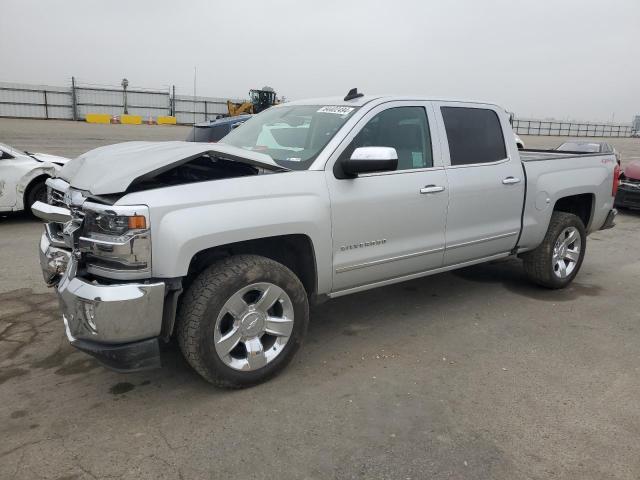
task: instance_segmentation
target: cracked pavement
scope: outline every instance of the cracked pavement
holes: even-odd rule
[[[67,344],[54,293],[42,284],[36,251],[41,226],[23,215],[0,218],[0,432],[0,479],[199,479],[203,478],[414,479],[638,479],[640,475],[640,370],[637,359],[640,342],[640,214],[624,212],[616,228],[589,236],[585,263],[574,285],[563,291],[547,291],[528,284],[518,261],[512,260],[473,267],[337,299],[313,308],[307,341],[287,371],[266,384],[239,392],[214,389],[187,366],[175,345],[167,345],[163,369],[126,375],[111,372]],[[47,127],[47,122],[33,122],[43,137],[55,142],[58,137],[45,129],[76,129],[76,124]]]

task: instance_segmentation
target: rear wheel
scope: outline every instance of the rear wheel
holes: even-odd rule
[[[526,253],[522,256],[524,263],[525,272],[532,281],[547,288],[557,289],[566,287],[576,276],[583,262],[586,245],[586,232],[582,221],[575,215],[564,212],[553,212],[548,230],[542,243],[535,250]]]
[[[199,275],[185,294],[178,316],[178,340],[184,356],[194,369],[206,380],[219,386],[237,388],[253,385],[266,380],[281,371],[290,361],[301,344],[308,325],[308,302],[304,287],[296,275],[283,265],[267,258],[253,255],[239,255],[227,258],[213,265]]]
[[[36,201],[47,202],[47,188],[44,180],[38,180],[37,182],[29,186],[25,196],[25,203],[24,208],[31,213],[32,216],[35,216],[31,208]]]

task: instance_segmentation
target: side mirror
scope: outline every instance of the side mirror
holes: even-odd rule
[[[389,147],[360,147],[355,149],[350,158],[342,161],[342,166],[343,170],[347,175],[356,176],[363,173],[367,173],[387,171],[393,171],[397,169],[398,157],[395,148]]]

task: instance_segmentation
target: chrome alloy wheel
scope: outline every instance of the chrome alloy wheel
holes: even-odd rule
[[[217,354],[226,365],[236,370],[245,371],[252,371],[263,367],[273,360],[283,351],[293,331],[294,319],[294,310],[292,302],[286,292],[275,284],[264,282],[249,285],[234,293],[223,306],[216,321],[214,332],[214,341]]]
[[[563,279],[569,276],[573,272],[576,267],[580,257],[581,247],[581,240],[579,231],[574,227],[567,227],[561,232],[556,241],[553,250],[552,262],[554,274],[558,277]]]

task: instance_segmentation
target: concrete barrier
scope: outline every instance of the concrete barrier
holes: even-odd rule
[[[136,125],[140,125],[142,122],[142,116],[138,115],[127,115],[124,114],[120,115],[120,123],[123,124]]]
[[[160,125],[176,125],[177,121],[176,117],[172,116],[158,116],[157,119],[157,124]]]
[[[111,120],[111,115],[109,114],[87,113],[85,119],[87,123],[109,124]]]

